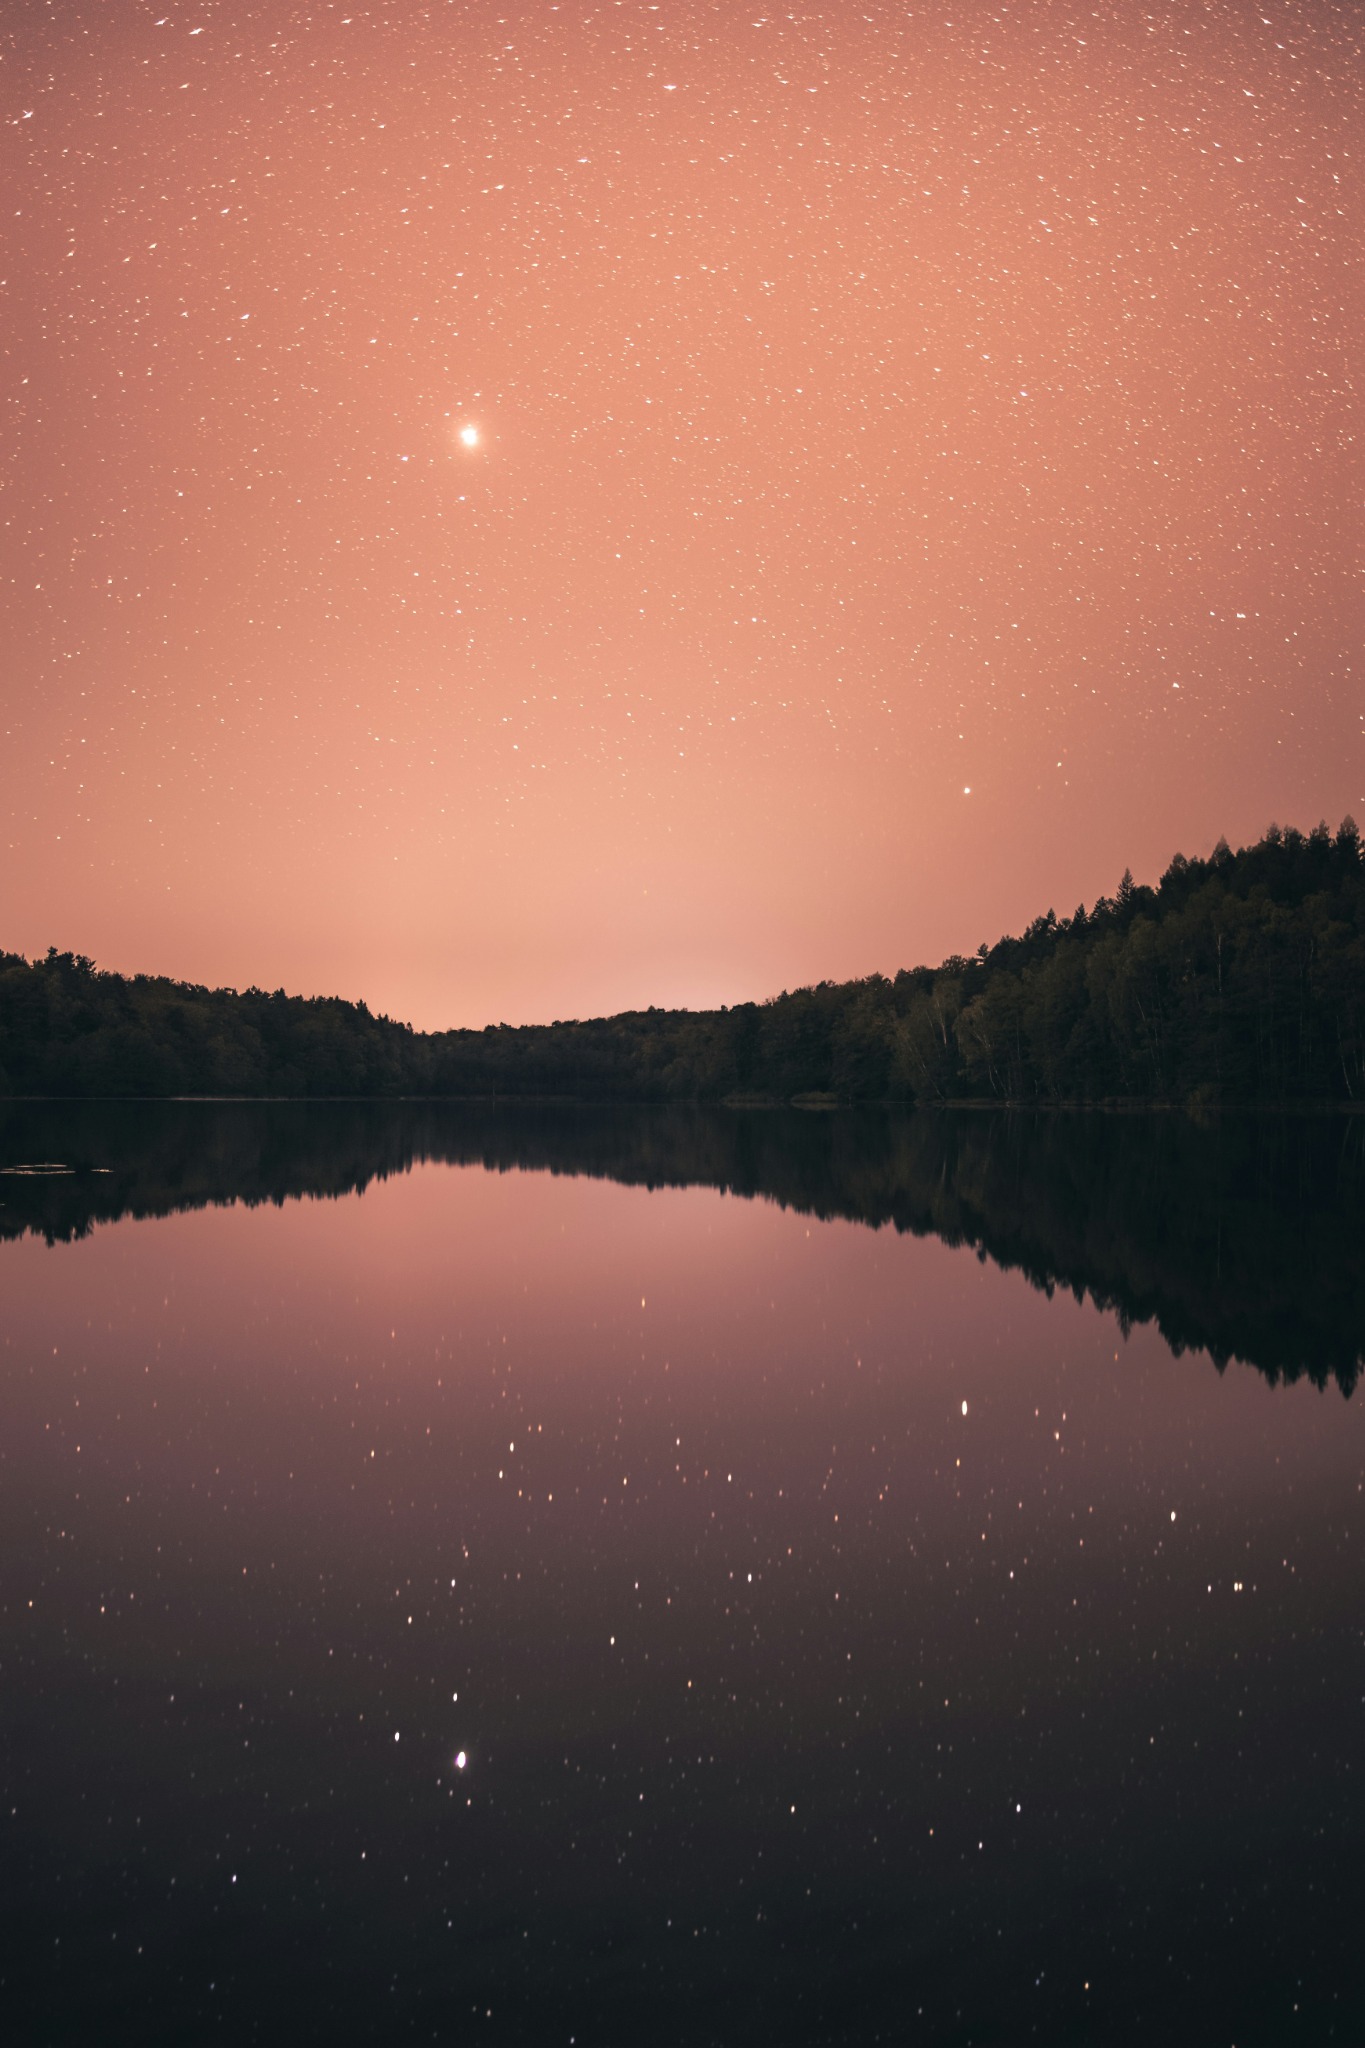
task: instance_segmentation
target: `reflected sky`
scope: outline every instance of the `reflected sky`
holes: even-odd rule
[[[1364,1804],[1355,1784],[1362,1679],[1358,1592],[1365,1448],[1358,1401],[1174,1356],[1162,1338],[940,1242],[690,1188],[428,1163],[340,1199],[125,1219],[55,1248],[30,1235],[0,1248],[0,1570],[6,1619],[4,2004],[25,2040],[247,2038],[551,2041],[1281,2041],[1365,2014],[1357,1942]]]

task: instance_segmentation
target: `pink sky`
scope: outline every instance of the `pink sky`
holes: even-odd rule
[[[0,675],[0,948],[85,950],[106,967],[354,996],[423,1025],[547,1019],[649,1003],[709,1004],[934,959],[1163,868],[1171,854],[1365,808],[1365,699],[1360,680],[1361,473],[1351,372],[1361,324],[1362,17],[1336,5],[826,6],[769,16],[728,3],[270,7],[211,0],[180,13],[72,2],[9,30],[4,318],[6,651]]]

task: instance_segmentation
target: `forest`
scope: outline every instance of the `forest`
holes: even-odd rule
[[[1208,859],[1174,858],[1156,886],[1137,884],[1126,871],[1115,893],[1060,919],[1051,908],[1022,933],[939,963],[843,983],[826,982],[717,1011],[636,1011],[594,1020],[422,1033],[356,1003],[104,972],[86,957],[51,949],[41,960],[0,952],[0,1094],[12,1097],[431,1097],[830,1103],[1241,1104],[1365,1101],[1365,869],[1358,830],[1349,816],[1336,831],[1272,827],[1258,843],[1234,851],[1221,839]]]

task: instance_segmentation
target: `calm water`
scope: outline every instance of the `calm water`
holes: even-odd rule
[[[77,1170],[0,1176],[0,1604],[3,1608],[0,2027],[11,2042],[406,2041],[505,2043],[1311,2043],[1365,2039],[1365,1601],[1365,1397],[1351,1392],[1365,1339],[1363,1121],[1193,1125],[1178,1119],[958,1119],[245,1106],[13,1110],[0,1119],[0,1162]]]

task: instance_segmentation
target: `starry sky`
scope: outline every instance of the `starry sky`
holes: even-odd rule
[[[1365,806],[1358,375],[1365,24],[1357,6],[1314,0],[1151,5],[855,0],[772,13],[726,0],[141,5],[139,0],[28,0],[0,30],[6,206],[0,273],[0,543],[6,619],[0,678],[0,948],[84,950],[106,967],[357,997],[424,1026],[548,1020],[635,1005],[726,1002],[943,957],[1195,853]]]

